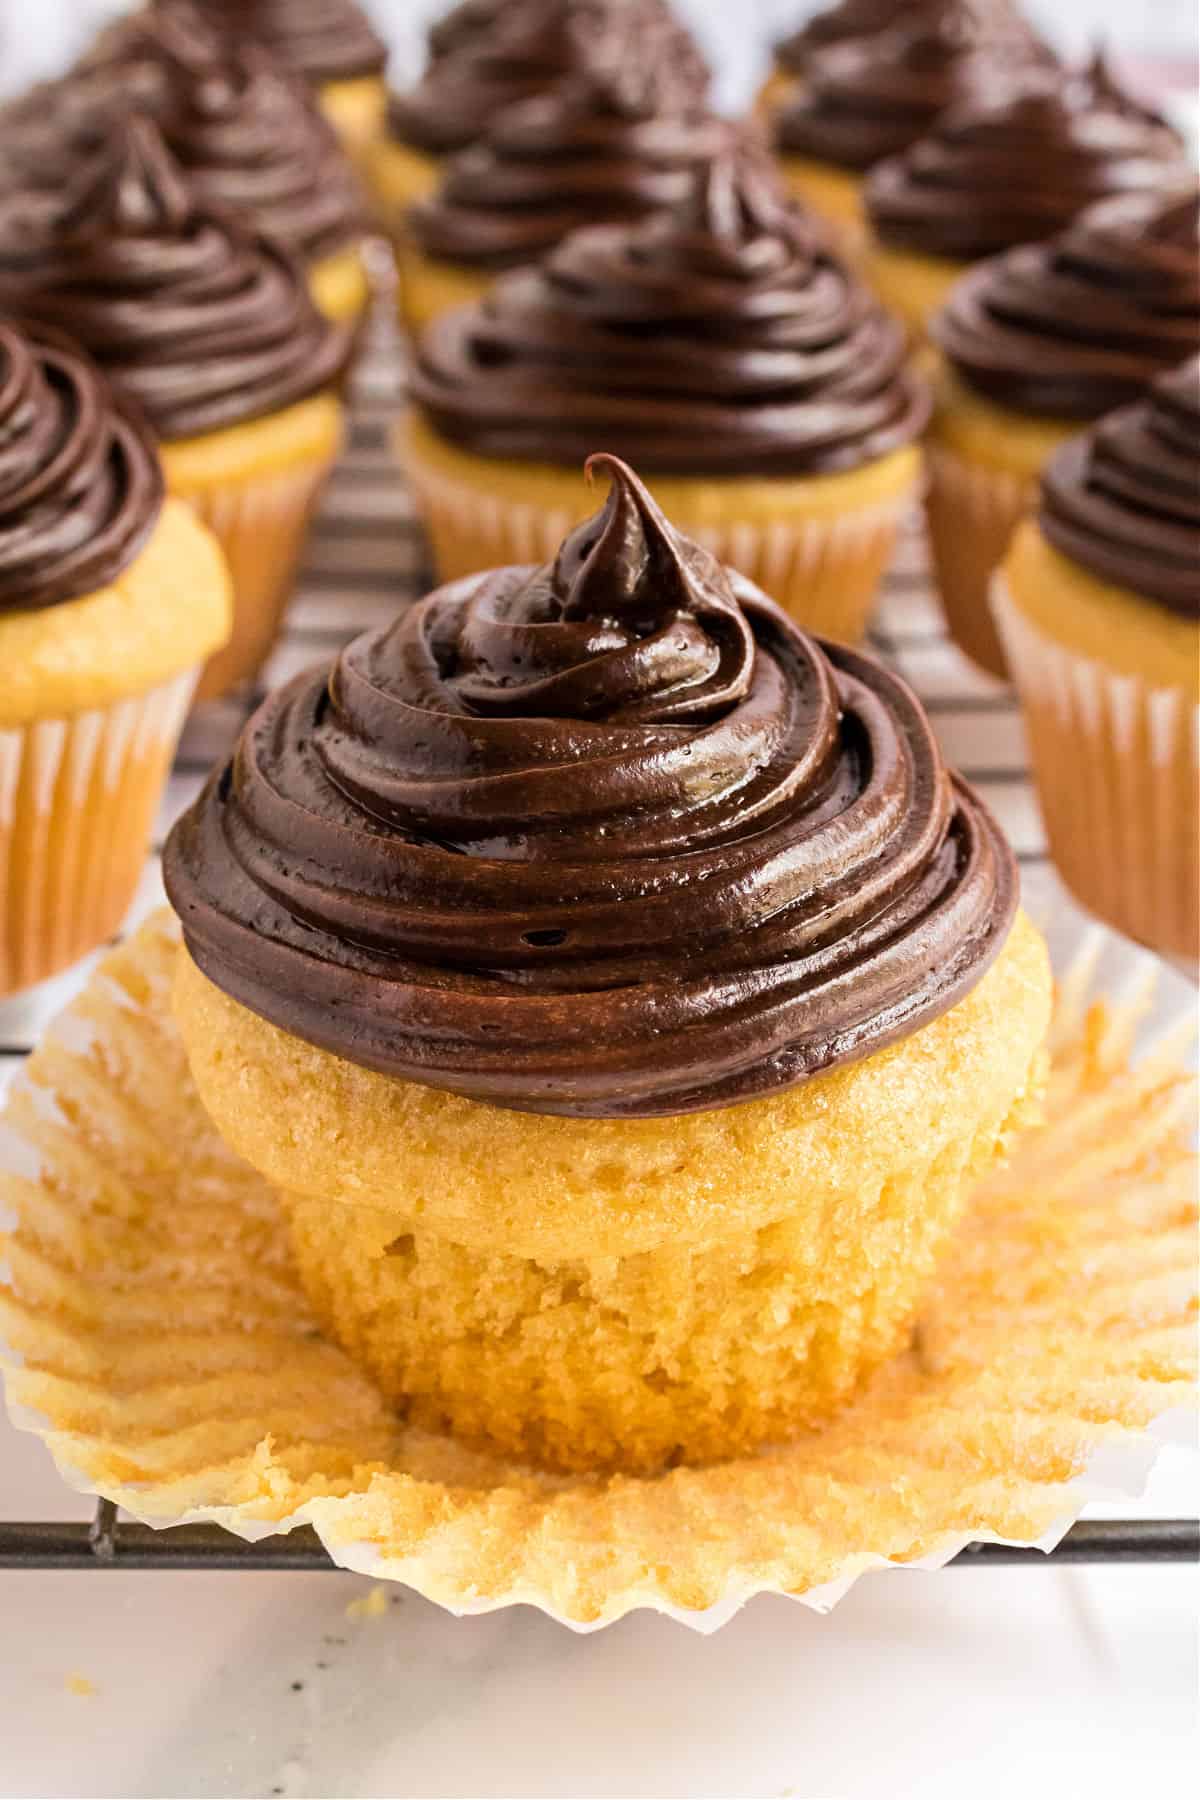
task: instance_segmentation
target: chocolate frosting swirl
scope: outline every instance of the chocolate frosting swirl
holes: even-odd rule
[[[325,322],[309,299],[305,278],[284,251],[266,239],[251,237],[222,215],[195,200],[150,121],[136,118],[112,127],[106,158],[38,241],[31,243],[20,210],[0,207],[0,295],[9,306],[70,333],[93,354],[117,389],[134,398],[164,441],[188,437],[275,412],[336,382],[350,348],[349,332]]]
[[[309,82],[318,84],[382,73],[387,63],[387,48],[356,0],[196,0],[196,4],[235,39],[253,39],[272,53],[279,61]]]
[[[476,144],[506,107],[542,93],[596,65],[609,68],[652,66],[682,102],[702,102],[710,75],[695,43],[662,0],[506,0],[501,7],[472,0],[460,23],[447,19],[449,50],[437,56],[421,81],[409,91],[390,96],[388,117],[389,133],[397,140],[438,156]]]
[[[785,68],[799,75],[807,74],[812,54],[827,46],[851,39],[870,37],[894,27],[918,30],[931,17],[935,17],[942,11],[942,0],[842,0],[807,19],[797,30],[777,42],[774,47],[775,60]],[[961,10],[971,16],[979,36],[989,35],[998,40],[1033,37],[1032,29],[1009,0],[961,0]],[[464,7],[480,4],[480,0],[464,0]]]
[[[732,127],[687,100],[660,63],[624,60],[619,64],[595,63],[554,90],[511,107],[498,117],[483,142],[451,159],[437,193],[408,212],[407,225],[419,247],[436,259],[497,271],[532,262],[581,226],[604,220],[638,220],[677,203],[687,194],[694,166],[716,152]]]
[[[1044,473],[1039,521],[1043,534],[1061,553],[1105,581],[1156,601],[1173,613],[1200,621],[1200,356],[1194,356],[1178,369],[1160,376],[1142,401],[1114,413],[1055,454]]]
[[[165,875],[192,957],[216,985],[277,1026],[365,1067],[514,1109],[591,1116],[651,1116],[718,1107],[790,1086],[832,1065],[864,1056],[944,1011],[977,982],[1002,945],[1016,907],[1015,865],[986,809],[945,770],[921,707],[903,683],[869,658],[807,638],[766,596],[673,532],[632,472],[603,456],[614,483],[601,514],[572,532],[552,566],[502,569],[437,590],[388,627],[359,637],[332,666],[301,676],[267,700],[247,727],[236,754],[170,836]]]
[[[1137,398],[1156,374],[1173,367],[1200,344],[1200,188],[1173,193],[1125,194],[1094,204],[1059,237],[1039,245],[1025,246],[979,265],[962,278],[931,327],[932,336],[959,375],[972,387],[1006,406],[1038,415],[1091,419]]]
[[[136,557],[156,525],[163,501],[163,481],[155,449],[142,424],[118,409],[99,371],[71,344],[59,336],[0,319],[0,613],[39,609],[87,595],[112,583]]]
[[[241,48],[209,27],[190,0],[171,2],[124,18],[105,33],[79,69],[0,119],[1,153],[11,174],[31,184],[57,189],[77,180],[89,161],[104,154],[114,123],[135,108],[153,118],[197,197],[224,209],[308,262],[357,240],[366,229],[362,202],[353,173],[334,133],[303,85],[252,44]]]
[[[972,260],[1050,236],[1067,225],[1087,204],[1108,194],[1178,185],[1190,177],[1180,140],[1160,116],[1137,103],[1115,80],[1100,55],[1085,69],[1064,77],[1031,77],[1000,103],[965,106],[942,117],[927,136],[905,153],[873,169],[866,186],[867,207],[875,233],[885,245],[953,260]]]
[[[675,474],[799,474],[856,467],[916,438],[928,412],[925,388],[908,366],[904,332],[827,249],[808,218],[785,199],[764,156],[730,149],[692,175],[692,191],[678,212],[635,227],[596,227],[576,233],[539,267],[506,276],[481,304],[437,320],[420,346],[410,392],[441,435],[481,455],[575,465],[598,440],[646,470]]]
[[[811,157],[852,170],[863,170],[917,142],[946,108],[968,100],[1000,95],[1018,72],[1054,59],[1019,17],[1005,9],[977,6],[970,0],[929,0],[892,28],[869,37],[855,37],[808,56],[802,90],[777,114],[774,125],[777,146],[784,152]]]

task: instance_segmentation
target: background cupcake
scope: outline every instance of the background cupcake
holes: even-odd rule
[[[1200,356],[1157,381],[1146,399],[1109,417],[1056,452],[1044,473],[1038,517],[1020,528],[995,591],[999,622],[1025,712],[1039,791],[1055,862],[1076,894],[1108,923],[1162,952],[1195,962],[1200,952],[1197,900],[1200,879]]]
[[[229,633],[228,578],[216,543],[181,504],[167,500],[153,443],[140,420],[118,407],[97,369],[67,340],[0,319],[0,818],[0,998],[52,975],[112,936],[129,905],[143,867],[151,825],[200,665]]]
[[[606,39],[569,79],[550,92],[506,109],[480,144],[452,159],[436,192],[407,212],[399,261],[402,309],[414,333],[451,307],[482,296],[499,273],[534,262],[579,227],[596,222],[637,220],[677,203],[686,195],[694,168],[727,141],[733,127],[697,104],[689,81],[680,82],[668,64],[631,61],[613,47],[634,39]]]
[[[916,339],[969,263],[1060,231],[1089,203],[1110,193],[1160,188],[1191,179],[1180,139],[1159,115],[1140,104],[1116,82],[1099,54],[1087,69],[1065,76],[1061,72],[1032,76],[1007,100],[965,105],[943,116],[925,138],[872,172],[865,193],[871,238],[866,271],[882,298],[905,320]]]
[[[693,40],[663,0],[564,0],[507,0],[503,6],[471,0],[430,33],[430,65],[416,86],[389,97],[386,127],[373,159],[373,189],[389,228],[398,235],[407,206],[435,191],[447,157],[478,142],[506,107],[550,89],[599,56],[640,65],[668,62],[679,85],[691,85],[696,101],[704,99],[709,73]],[[612,40],[606,53],[603,39]]]
[[[579,469],[589,445],[603,443],[646,470],[680,528],[769,590],[805,624],[848,640],[860,637],[902,516],[917,495],[921,463],[915,442],[928,416],[926,388],[907,368],[904,333],[825,247],[820,231],[785,198],[765,157],[730,148],[692,177],[692,192],[676,213],[636,226],[595,227],[575,234],[539,268],[506,277],[483,303],[447,316],[420,344],[410,388],[415,407],[402,436],[404,457],[443,579],[506,562],[545,559],[591,504]]]
[[[674,532],[629,470],[602,458],[615,483],[606,505],[544,568],[507,568],[439,591],[270,699],[166,848],[166,883],[185,930],[175,1009],[201,1097],[227,1140],[280,1188],[299,1266],[322,1320],[412,1421],[562,1468],[638,1470],[741,1453],[828,1415],[906,1336],[919,1291],[972,1178],[990,1165],[1036,1089],[1050,994],[1044,946],[1016,911],[1016,866],[982,805],[942,767],[931,731],[908,689],[868,658],[806,639],[768,599]]]
[[[257,671],[274,638],[317,497],[341,443],[341,407],[335,390],[347,356],[349,335],[323,319],[309,298],[303,275],[276,244],[242,233],[232,221],[198,203],[150,122],[136,119],[112,130],[110,144],[94,173],[36,234],[15,204],[8,209],[0,239],[0,296],[5,304],[73,334],[96,356],[115,387],[139,405],[158,434],[168,490],[189,502],[222,542],[234,581],[235,615],[232,641],[206,669],[199,691],[208,696]]]
[[[119,21],[70,75],[38,89],[0,114],[0,169],[9,184],[36,184],[65,196],[96,156],[103,155],[115,122],[137,109],[152,117],[197,197],[225,209],[254,231],[281,244],[306,267],[317,304],[339,323],[360,320],[371,296],[361,249],[367,230],[362,192],[336,137],[301,85],[255,45],[239,45],[208,26],[191,0],[172,0]]]
[[[968,98],[994,97],[1018,70],[1054,60],[1015,10],[1002,5],[980,6],[973,0],[926,0],[894,11],[887,29],[870,36],[855,35],[805,55],[805,81],[771,113],[769,124],[788,186],[829,221],[845,254],[857,255],[864,249],[863,179],[870,167],[915,143],[947,107]]]
[[[948,620],[959,645],[992,674],[1004,675],[1004,659],[988,603],[989,585],[1017,522],[1035,498],[1038,475],[1050,454],[1088,421],[1136,398],[1151,380],[1200,348],[1200,195],[1194,187],[1171,194],[1128,194],[1095,204],[1058,238],[986,261],[960,280],[930,328],[944,360],[935,382],[936,407],[928,444],[930,483],[927,501],[934,562]]]

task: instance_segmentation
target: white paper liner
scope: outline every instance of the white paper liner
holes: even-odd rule
[[[1200,868],[1197,863],[1200,808],[1200,707],[1182,689],[1154,688],[1134,674],[1121,675],[1053,640],[1032,623],[1016,603],[1003,574],[996,575],[990,599],[1028,722],[1034,774],[1052,852],[1065,881],[1084,903],[1114,928],[1165,953],[1194,963],[1200,926]]]
[[[932,563],[948,628],[954,641],[979,666],[1000,680],[1009,678],[1006,659],[989,604],[990,585],[1016,527],[1028,510],[1037,490],[1035,481],[1012,473],[977,465],[932,440],[925,447],[930,476],[926,505]]]
[[[310,1523],[336,1563],[378,1580],[398,1580],[458,1614],[531,1604],[575,1630],[593,1629],[645,1606],[707,1633],[759,1592],[788,1593],[825,1612],[870,1568],[941,1566],[973,1540],[1053,1546],[1089,1499],[1138,1495],[1160,1444],[1186,1439],[1181,1405],[1194,1393],[1179,1367],[1181,1341],[1193,1349],[1194,1233],[1194,1163],[1174,1149],[1191,1098],[1178,1079],[1180,1058],[1195,1029],[1194,1008],[1175,977],[1111,935],[1094,929],[1065,969],[1054,1034],[1061,1115],[1040,1134],[1036,1162],[987,1183],[927,1306],[921,1343],[824,1434],[715,1469],[678,1470],[652,1481],[575,1482],[507,1467],[422,1434],[398,1432],[390,1458],[379,1458],[379,1421],[362,1402],[368,1384],[288,1313],[286,1344],[341,1387],[337,1409],[362,1412],[361,1461],[350,1488],[279,1506],[286,1465],[274,1452],[269,1423],[252,1457],[213,1468],[174,1511],[141,1479],[95,1481],[85,1467],[96,1445],[77,1409],[90,1396],[104,1420],[105,1380],[86,1330],[68,1334],[54,1352],[69,1374],[53,1377],[44,1406],[26,1398],[46,1377],[23,1367],[14,1335],[31,1311],[19,1294],[41,1277],[19,1270],[29,1248],[7,1239],[16,1261],[0,1273],[0,1352],[12,1422],[43,1436],[70,1486],[104,1494],[153,1527],[210,1519],[250,1540]],[[166,1011],[173,931],[162,916],[145,927],[124,960],[113,956],[48,1034],[55,1064],[90,1085],[106,1070],[116,1106],[135,1110],[112,1129],[145,1131],[144,1155],[169,1161],[181,1117],[157,1115],[178,1098],[178,1046]],[[0,1126],[0,1232],[26,1221],[51,1244],[89,1226],[61,1208],[62,1187],[88,1181],[79,1120],[49,1088],[23,1074]],[[191,1186],[240,1193],[257,1230],[264,1229],[270,1195],[229,1153],[197,1132],[189,1144]],[[604,1523],[600,1565],[617,1564],[610,1603],[557,1603],[537,1559],[548,1537],[553,1581],[571,1583],[570,1554],[590,1555],[592,1522]],[[1010,1259],[1025,1224],[1020,1200],[1036,1183],[1043,1193],[1052,1175],[1060,1236],[1027,1267]],[[679,1564],[720,1544],[722,1532],[749,1554],[724,1556],[721,1589],[695,1606],[677,1596]],[[277,1313],[282,1275],[267,1239],[244,1264],[246,1317],[237,1323],[254,1340],[251,1294]],[[839,1540],[838,1520],[868,1508],[900,1510],[903,1547]],[[972,1339],[971,1279],[1000,1265],[991,1338]],[[121,1091],[122,1062],[148,1025],[157,1051],[144,1095]],[[143,1402],[137,1332],[129,1340],[121,1388]],[[775,1552],[791,1543],[798,1567],[826,1569],[822,1579],[788,1580]],[[364,1526],[359,1510],[381,1494],[396,1516],[381,1542],[378,1514]],[[1006,1367],[972,1366],[981,1343],[1014,1356]],[[1033,1327],[1048,1388],[1028,1390]],[[145,1226],[146,1281],[155,1282],[153,1216]],[[203,1284],[205,1245],[180,1280]],[[1053,1388],[1063,1369],[1074,1370],[1071,1405]],[[267,1404],[273,1361],[270,1343],[259,1371]],[[1105,1013],[1094,1009],[1099,977],[1115,1000]],[[194,1334],[180,1333],[180,1365],[195,1352]],[[813,1564],[812,1542],[830,1537],[830,1556]],[[105,1208],[120,1212],[125,1189],[115,1181]],[[227,1325],[228,1302],[217,1295],[214,1328]],[[107,1131],[103,1107],[85,1135]],[[130,1455],[156,1454],[153,1435]],[[151,1303],[134,1288],[129,1305]]]

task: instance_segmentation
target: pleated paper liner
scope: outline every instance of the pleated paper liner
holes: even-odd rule
[[[403,1428],[347,1357],[320,1337],[289,1264],[284,1230],[270,1189],[221,1144],[197,1101],[168,1008],[175,930],[163,913],[105,961],[18,1078],[0,1127],[0,1213],[6,1215],[0,1317],[13,1418],[43,1437],[66,1480],[155,1525],[209,1518],[249,1538],[309,1521],[340,1565],[406,1584],[456,1612],[528,1602],[573,1626],[600,1625],[647,1606],[710,1630],[753,1593],[777,1590],[826,1607],[863,1571],[884,1564],[942,1563],[973,1538],[1050,1543],[1104,1478],[1105,1493],[1138,1487],[1166,1417],[1193,1396],[1196,1170],[1188,1139],[1192,1086],[1182,1066],[1193,1008],[1151,1048],[1133,1046],[1154,1000],[1155,966],[1114,939],[1092,941],[1135,990],[1113,1001],[1095,999],[1096,969],[1084,962],[1064,979],[1046,1124],[978,1195],[927,1299],[912,1343],[831,1427],[747,1459],[645,1479],[548,1477]]]

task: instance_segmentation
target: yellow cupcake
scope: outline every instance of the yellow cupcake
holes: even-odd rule
[[[441,178],[444,160],[383,134],[372,148],[367,174],[368,186],[383,226],[395,244],[401,237],[404,216],[410,206],[434,194]]]
[[[321,313],[333,323],[353,327],[364,319],[370,308],[373,290],[362,243],[352,243],[326,255],[313,264],[308,271],[309,289],[313,302]]]
[[[368,178],[374,165],[375,149],[382,136],[387,102],[386,84],[382,75],[365,75],[355,78],[325,82],[317,88],[317,100],[322,112],[333,126],[346,151],[364,176]]]
[[[785,152],[779,156],[779,168],[789,192],[823,221],[837,250],[850,261],[861,264],[867,247],[868,231],[863,202],[863,176],[858,172]]]
[[[444,590],[265,702],[230,773],[213,782],[167,844],[165,878],[185,931],[173,1005],[199,1094],[221,1135],[281,1192],[299,1270],[323,1324],[412,1422],[561,1469],[642,1471],[739,1454],[828,1417],[907,1337],[923,1287],[968,1191],[1036,1107],[1051,994],[1044,944],[1016,909],[1016,870],[991,821],[967,790],[951,787],[915,698],[868,657],[823,650],[671,528],[633,473],[612,459],[609,501],[541,571],[505,570]],[[309,759],[344,774],[327,801],[304,778]],[[975,846],[972,857],[945,856],[950,838]]]
[[[490,272],[445,262],[424,254],[416,244],[402,236],[395,246],[398,282],[397,296],[401,320],[414,340],[438,318],[460,306],[485,299],[496,279]]]
[[[888,309],[903,321],[914,346],[925,346],[930,322],[944,304],[952,288],[969,265],[947,259],[921,255],[883,246],[872,237],[864,217],[864,234],[861,250],[863,274]]]

